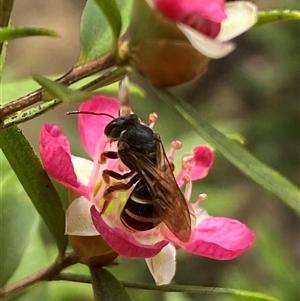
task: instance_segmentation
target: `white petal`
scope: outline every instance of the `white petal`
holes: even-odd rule
[[[217,40],[222,42],[227,41],[241,34],[246,31],[254,25],[257,21],[257,6],[251,2],[243,1],[239,1],[235,2],[226,3],[225,10],[227,17],[223,22],[222,20],[220,32],[216,38]]]
[[[235,46],[234,44],[229,42],[225,43],[209,38],[188,26],[181,24],[177,24],[177,25],[189,41],[193,47],[199,51],[199,52],[208,57],[215,59],[221,58],[225,56],[234,50]]]
[[[157,285],[164,285],[170,283],[175,274],[176,266],[176,250],[174,245],[170,243],[164,247],[160,252],[159,254],[151,258],[146,258],[146,262],[150,271],[154,278]]]
[[[92,203],[84,197],[81,197],[76,199],[71,203],[66,212],[66,225],[65,234],[71,235],[86,236],[95,236],[100,234],[96,229],[92,221],[90,210]]]
[[[74,170],[77,176],[79,181],[83,184],[87,186],[89,184],[89,180],[93,169],[93,161],[81,157],[73,156],[72,154],[71,158],[74,168]]]

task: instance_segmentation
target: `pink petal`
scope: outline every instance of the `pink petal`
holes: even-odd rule
[[[186,17],[192,14],[195,15],[200,15],[198,16],[212,21],[219,22],[219,23],[227,17],[224,10],[224,0],[154,0],[155,5],[156,9],[166,17],[176,22],[180,22]]]
[[[195,148],[194,148],[193,152],[194,154],[193,158],[189,162],[191,168],[190,170],[182,169],[181,171],[176,178],[178,185],[182,185],[184,183],[183,178],[187,173],[190,177],[192,181],[195,181],[204,178],[208,173],[213,164],[214,160],[214,154],[212,150],[208,147],[206,146],[199,146]]]
[[[85,114],[80,114],[78,118],[79,118],[79,131],[82,143],[87,153],[94,159],[96,147],[98,141],[104,134],[104,128],[112,119],[107,116],[100,116]],[[116,117],[118,116],[119,108],[119,101],[114,98],[103,96],[94,96],[92,99],[81,104],[80,111],[84,111],[100,113],[106,113]],[[103,140],[103,143],[99,146],[100,152],[104,150],[106,144]]]
[[[205,146],[198,146],[193,150],[194,154],[194,162],[193,167],[190,173],[191,179],[193,181],[200,179],[205,177],[212,166],[212,165],[214,161],[214,154],[211,149]]]
[[[169,284],[174,276],[175,275],[176,267],[176,250],[174,245],[170,243],[164,247],[157,255],[151,258],[146,258],[146,262],[150,271],[154,278],[157,285],[162,285]]]
[[[134,258],[147,258],[152,257],[158,254],[164,246],[165,246],[169,243],[166,241],[160,241],[155,244],[151,245],[140,244],[140,243],[133,239],[132,235],[119,228],[112,228],[107,225],[102,218],[101,214],[97,210],[94,205],[93,207],[92,205],[91,210],[92,219],[96,228],[100,234],[109,245],[119,254],[125,257]]]
[[[70,188],[75,190],[83,194],[87,194],[88,190],[87,186],[80,183],[75,173],[71,158],[70,145],[68,139],[58,126],[49,124],[44,124],[41,131],[40,138],[40,148],[41,160],[45,170],[50,176],[59,182]]]
[[[244,252],[253,242],[255,238],[255,234],[243,224],[241,222],[227,218],[221,217],[214,217],[203,220],[197,227],[193,241],[185,244],[181,244],[181,247],[191,253],[219,260],[228,260],[234,258]]]

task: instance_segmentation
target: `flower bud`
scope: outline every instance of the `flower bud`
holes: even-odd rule
[[[256,7],[253,3],[245,1],[238,1],[226,4],[223,0],[139,0],[135,0],[129,29],[128,58],[130,64],[135,67],[156,86],[163,87],[176,85],[184,83],[204,73],[210,58],[216,59],[223,57],[235,49],[234,43],[228,41],[247,30],[256,23]]]

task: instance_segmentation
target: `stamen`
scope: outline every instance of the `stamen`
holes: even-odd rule
[[[182,179],[184,183],[186,186],[185,185],[185,190],[184,195],[187,202],[189,202],[190,198],[191,198],[192,190],[192,184],[191,177],[187,174],[185,174]]]
[[[171,146],[176,150],[180,150],[182,147],[182,143],[180,141],[176,140],[177,141],[172,141]]]
[[[189,169],[189,171],[192,167],[192,165],[191,164],[194,158],[192,155],[185,155],[184,157],[183,155],[182,162],[182,169]]]
[[[149,126],[152,130],[158,117],[158,115],[154,112],[152,113],[150,113],[149,116],[149,122],[148,120]]]
[[[106,164],[102,165],[100,165],[98,160],[96,159],[94,159],[93,169],[89,180],[89,184],[88,185],[94,189],[97,183],[102,175],[101,174],[99,178],[100,169],[102,169],[102,167],[105,169]],[[95,158],[99,158],[100,156],[100,151],[101,153],[100,147],[104,139],[102,139],[106,136],[102,136],[98,141],[96,145],[95,152]]]
[[[111,218],[115,220],[117,216],[119,210],[120,200],[120,195],[118,195],[116,199],[113,200],[113,206],[112,211],[110,215]]]
[[[199,194],[197,199],[195,203],[194,202],[194,206],[199,206],[200,202],[201,202],[207,198],[207,194],[203,193],[201,194]]]
[[[102,183],[97,193],[96,192],[96,196],[95,194],[93,198],[93,203],[99,207],[100,205],[104,205],[99,203],[101,202],[100,201],[103,197],[104,193],[108,186],[103,180]]]
[[[172,141],[171,146],[171,147],[167,152],[166,154],[170,162],[174,162],[175,158],[175,155],[176,151],[181,149],[182,147],[182,143],[180,141],[176,140],[177,141]]]

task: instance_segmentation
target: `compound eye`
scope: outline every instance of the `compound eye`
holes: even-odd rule
[[[114,138],[110,136],[112,135],[112,134],[117,125],[117,123],[115,120],[106,125],[105,129],[104,130],[104,134],[108,137]]]
[[[121,133],[124,129],[124,125],[126,118],[122,116],[115,119],[108,124],[107,125],[104,130],[104,134],[108,137],[113,139],[117,139],[120,137]]]

